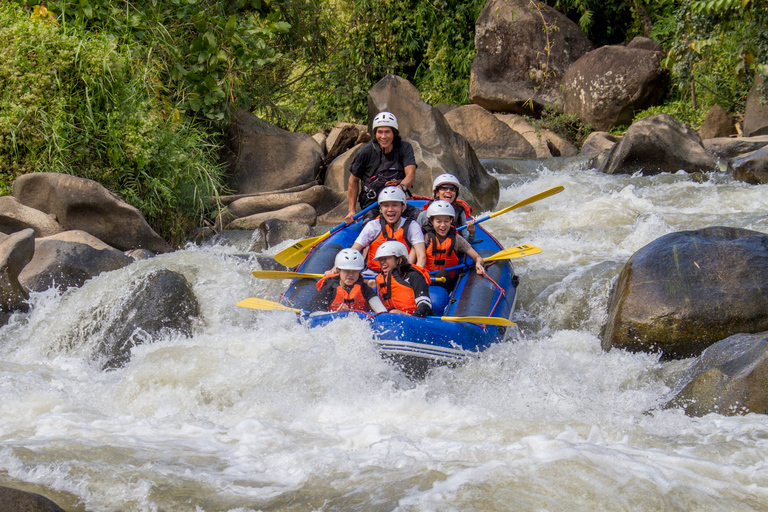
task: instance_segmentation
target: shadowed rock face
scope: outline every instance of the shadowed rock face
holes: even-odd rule
[[[413,194],[431,196],[433,179],[441,174],[450,173],[457,177],[461,185],[460,198],[466,201],[478,211],[487,211],[495,208],[499,195],[499,185],[497,180],[489,175],[478,159],[474,151],[465,138],[453,131],[440,111],[422,101],[417,89],[405,79],[392,75],[387,75],[373,87],[369,95],[368,116],[371,121],[379,111],[388,111],[394,113],[398,120],[400,136],[412,145],[417,164],[416,179]]]
[[[768,414],[768,331],[756,334],[737,334],[708,347],[680,380],[673,391],[674,397],[664,408],[682,407],[688,416],[701,416],[711,413],[730,415],[753,413]]]
[[[35,251],[34,230],[28,228],[8,237],[0,243],[0,325],[5,324],[13,311],[26,311],[28,307],[25,301],[29,298],[27,291],[19,281],[19,275],[23,269],[32,259]]]
[[[44,496],[7,487],[0,486],[0,512],[67,512],[55,503]]]
[[[608,319],[601,335],[603,349],[620,348],[636,352],[661,352],[664,360],[696,356],[713,343],[740,332],[752,333],[768,330],[768,235],[738,228],[712,227],[696,231],[686,231],[665,235],[637,251],[627,262],[619,276],[610,297]]]
[[[755,185],[768,183],[768,147],[764,147],[756,151],[732,159],[730,163],[734,171],[734,178]]]
[[[749,92],[745,109],[743,134],[748,137],[763,135],[768,135],[768,105],[762,104],[761,100],[762,94],[761,87],[763,83],[763,79],[761,75],[757,73],[752,87]]]

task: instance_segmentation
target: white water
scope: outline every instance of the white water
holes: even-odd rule
[[[750,186],[716,174],[701,182],[686,174],[645,177],[610,176],[587,172],[540,172],[502,177],[500,208],[562,183],[565,192],[485,223],[505,246],[529,242],[545,249],[540,255],[514,260],[522,284],[515,318],[522,330],[511,342],[496,345],[464,367],[437,370],[420,383],[410,383],[376,354],[364,322],[348,320],[310,331],[297,324],[291,314],[257,312],[234,307],[236,301],[251,296],[277,300],[285,281],[257,281],[248,273],[259,264],[242,258],[233,247],[191,248],[108,273],[62,295],[52,292],[33,295],[31,310],[0,330],[0,484],[42,493],[69,510],[114,511],[184,511],[255,510],[286,511],[729,510],[768,510],[768,416],[686,418],[679,410],[657,410],[690,360],[659,364],[657,356],[600,350],[599,334],[612,281],[632,252],[666,233],[722,224],[768,232],[768,186]],[[103,373],[87,356],[99,340],[87,338],[87,312],[100,305],[120,302],[131,278],[159,266],[182,272],[192,283],[203,313],[192,338],[168,337],[134,349],[131,362],[123,369]]]

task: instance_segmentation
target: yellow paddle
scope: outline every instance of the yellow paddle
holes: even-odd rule
[[[484,257],[484,262],[489,262],[508,259],[514,259],[531,255],[541,253],[542,249],[536,246],[525,244],[520,245],[505,249],[485,258]],[[466,264],[467,263],[446,268],[441,270],[449,271],[468,268],[474,265],[474,263]],[[438,272],[440,270],[430,272],[430,274]]]
[[[240,301],[236,305],[240,307],[258,310],[289,311],[305,315],[310,313],[307,311],[289,307],[279,303],[257,298],[249,298]],[[493,317],[480,317],[473,316],[469,317],[440,317],[441,321],[466,322],[502,326],[515,326],[516,324],[505,318]]]
[[[564,190],[564,186],[557,186],[534,195],[530,197],[503,209],[475,220],[475,224],[476,224],[503,214],[508,212],[514,209],[519,208],[540,200],[558,193]],[[457,228],[457,232],[467,228],[466,224]]]
[[[324,274],[303,273],[299,272],[285,271],[261,270],[255,270],[251,272],[254,277],[262,279],[291,279],[306,278],[319,279],[324,277]],[[433,278],[433,282],[444,282],[446,278]]]

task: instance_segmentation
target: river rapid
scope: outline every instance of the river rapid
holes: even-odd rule
[[[378,356],[364,321],[347,319],[311,331],[298,324],[293,314],[261,312],[234,307],[237,301],[250,296],[277,300],[287,281],[254,280],[249,271],[260,267],[255,257],[232,245],[193,246],[99,276],[76,290],[32,294],[30,312],[16,315],[0,332],[0,484],[43,494],[70,511],[560,511],[733,511],[768,510],[768,415],[686,417],[680,410],[661,410],[677,379],[693,361],[660,362],[656,355],[601,350],[599,337],[611,286],[627,259],[638,249],[666,233],[722,225],[768,232],[768,187],[735,182],[727,175],[606,176],[591,170],[550,170],[541,165],[515,174],[500,174],[500,208],[560,184],[566,191],[484,223],[505,247],[527,242],[542,247],[543,253],[513,261],[522,281],[514,319],[519,329],[462,367],[435,370],[422,381],[411,382]],[[201,303],[201,317],[191,338],[171,334],[133,349],[131,361],[122,369],[104,372],[88,355],[99,342],[90,312],[104,304],[119,306],[131,280],[158,267],[184,273]],[[265,254],[288,247],[287,242]]]

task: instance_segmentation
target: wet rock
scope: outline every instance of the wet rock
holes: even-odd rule
[[[768,145],[768,135],[752,137],[736,137],[734,138],[728,137],[708,139],[702,141],[704,148],[717,157],[725,160],[757,150]]]
[[[266,221],[272,219],[278,219],[288,221],[293,221],[310,225],[314,225],[316,221],[317,215],[315,210],[311,205],[304,203],[300,203],[275,211],[257,214],[235,219],[226,226],[226,229],[231,229],[252,230],[257,229]]]
[[[10,234],[29,228],[33,229],[36,237],[43,237],[55,234],[63,231],[63,227],[57,223],[52,217],[36,209],[22,205],[15,197],[9,196],[0,197],[0,232]]]
[[[0,486],[0,512],[67,512],[52,501],[42,495],[2,486]]]
[[[522,114],[529,114],[543,110],[543,106],[552,105],[561,110],[563,104],[560,88],[563,76],[570,65],[594,47],[575,23],[559,12],[542,3],[534,3],[527,0],[489,0],[478,18],[475,28],[476,56],[471,66],[470,89],[470,102],[481,106],[493,112],[506,112]]]
[[[705,117],[703,125],[699,128],[698,132],[702,140],[723,137],[728,137],[733,134],[736,134],[735,120],[733,116],[729,114],[726,110],[719,105],[715,105],[710,108]]]
[[[19,275],[27,264],[32,260],[35,249],[34,232],[30,227],[7,237],[0,245],[0,325],[4,325],[14,311],[26,311],[28,307],[25,301],[30,297],[19,280]]]
[[[754,185],[763,184],[768,183],[768,147],[764,147],[756,151],[733,159],[729,162],[734,171],[734,178]]]
[[[479,158],[506,158],[510,157],[535,158],[536,152],[533,146],[520,134],[479,105],[464,105],[449,112],[445,117],[452,129],[466,138]]]
[[[125,254],[132,258],[135,261],[144,260],[149,259],[155,256],[152,252],[144,249],[134,249],[136,250],[125,251]]]
[[[635,113],[658,103],[664,95],[669,77],[669,71],[661,66],[662,53],[643,49],[618,46],[603,46],[582,56],[567,69],[562,79],[563,109],[566,114],[576,114],[582,122],[591,125],[594,129],[604,131],[614,126],[631,123]]]
[[[111,369],[123,367],[130,359],[132,347],[151,342],[161,336],[171,333],[180,333],[185,336],[191,336],[194,321],[200,314],[198,302],[188,281],[182,274],[166,269],[155,269],[133,281],[118,304],[106,304],[92,315],[100,320],[94,323],[100,331],[100,341],[92,357],[101,363],[102,369]],[[107,313],[105,310],[118,311],[117,315]]]
[[[701,230],[672,233],[661,237],[637,251],[625,264],[610,295],[607,322],[601,334],[603,350],[618,348],[636,352],[661,352],[664,360],[698,356],[708,346],[733,334],[768,331],[768,235],[750,230],[725,227],[710,227]]]
[[[768,414],[768,331],[757,334],[736,334],[716,343],[705,350],[675,387],[673,398],[664,408],[683,408],[688,416],[699,417],[711,413],[716,413],[729,416],[750,413]]]
[[[412,190],[414,194],[432,196],[432,182],[438,175],[448,172],[455,175],[461,184],[461,198],[467,201],[476,211],[488,211],[495,207],[499,197],[499,182],[487,172],[478,159],[474,151],[464,137],[454,132],[442,114],[436,109],[421,100],[418,90],[405,79],[392,75],[387,75],[375,85],[369,94],[368,117],[370,121],[381,111],[389,111],[397,115],[401,137],[411,143],[417,164],[416,181]]]
[[[579,151],[570,143],[550,130],[543,128],[538,128],[529,123],[524,116],[513,114],[495,114],[495,117],[504,123],[516,132],[522,135],[533,147],[536,154],[536,158],[547,158],[557,156],[575,156]]]
[[[50,237],[35,239],[34,255],[18,276],[20,283],[31,291],[42,291],[54,286],[61,290],[71,287],[81,287],[87,280],[104,272],[119,269],[133,262],[133,258],[122,252],[108,246],[85,232],[63,232]]]
[[[286,240],[292,240],[310,238],[312,230],[307,224],[290,220],[272,219],[268,219],[261,224],[258,228],[254,230],[251,239],[250,251],[259,252],[279,244]]]
[[[760,135],[768,135],[768,106],[760,102],[763,95],[761,88],[764,79],[758,72],[756,76],[747,98],[745,109],[744,118],[743,135],[746,137],[752,137]]]
[[[21,176],[14,182],[13,195],[23,205],[54,215],[60,225],[66,230],[82,230],[96,237],[115,248],[122,250],[142,248],[158,253],[168,252],[172,250],[171,246],[152,230],[138,209],[125,202],[94,181],[58,173],[30,173]]]
[[[233,186],[240,194],[277,190],[302,184],[314,180],[320,169],[323,157],[323,152],[317,142],[307,134],[290,132],[259,119],[245,110],[238,109],[227,134],[227,151],[225,157],[233,179]]]
[[[620,142],[612,148],[609,155],[598,170],[610,174],[629,174],[640,173],[645,176],[654,175],[664,172],[674,173],[682,170],[688,172],[711,172],[719,169],[716,159],[704,149],[699,135],[693,130],[673,117],[666,114],[656,114],[641,119],[631,125]]]

